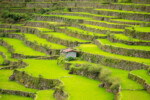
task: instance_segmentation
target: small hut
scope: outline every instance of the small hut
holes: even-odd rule
[[[71,57],[76,58],[77,56],[77,52],[79,51],[72,49],[66,49],[65,51],[64,49],[65,57],[66,58]]]

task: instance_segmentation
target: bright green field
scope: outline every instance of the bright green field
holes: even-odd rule
[[[109,57],[115,59],[123,59],[124,60],[137,62],[146,64],[150,65],[150,59],[141,58],[135,57],[124,56],[122,55],[114,54],[106,52],[102,51],[104,50],[98,49],[100,48],[96,45],[92,44],[83,44],[78,47],[76,48],[78,49],[85,52],[93,54],[104,55],[102,56]]]
[[[150,33],[150,27],[134,27],[134,29],[135,31],[140,32],[146,32]],[[133,30],[131,27],[127,27],[127,29]]]
[[[103,45],[109,45],[115,48],[116,47],[126,49],[130,49],[128,50],[133,49],[137,50],[136,49],[138,50],[149,51],[150,51],[150,46],[138,46],[132,45],[128,45],[121,43],[115,43],[108,41],[110,40],[104,39],[98,39],[99,42]]]
[[[33,100],[33,98],[25,97],[21,96],[11,95],[2,94],[1,96],[0,94],[0,100]]]
[[[140,23],[149,23],[147,22],[134,20],[120,19],[110,19],[113,21],[123,22],[127,22]]]
[[[43,23],[47,23],[51,25],[64,25],[65,23],[56,22],[46,21],[38,21],[34,20],[36,21],[31,21],[29,22],[34,22]]]
[[[11,53],[8,52],[8,49],[3,46],[0,46],[0,52],[3,52],[4,54],[7,58],[5,59],[12,61],[17,61],[17,59],[11,58]]]
[[[96,9],[94,10],[101,11],[108,11],[121,13],[125,13],[138,14],[150,14],[149,12],[140,12],[130,11],[120,10],[108,9]]]
[[[2,55],[0,55],[0,63],[1,65],[4,61],[4,59]]]
[[[0,38],[2,39],[10,45],[13,46],[14,50],[15,49],[14,53],[24,54],[25,55],[38,56],[44,56],[47,54],[37,51],[35,51],[35,50],[31,48],[26,46],[23,42],[23,41],[17,39],[9,38]]]
[[[37,96],[36,96],[35,100],[56,100],[53,96],[53,92],[55,91],[52,90],[42,90],[37,92]]]
[[[147,83],[150,84],[150,75],[148,75],[148,71],[146,70],[134,70],[136,71],[131,71],[131,73],[142,78],[142,79],[146,80]]]
[[[63,15],[41,15],[43,16],[47,16],[60,17],[69,19],[73,19],[77,20],[81,19],[84,20],[88,20],[92,18],[87,17],[75,16]]]
[[[29,41],[34,42],[36,41],[38,44],[38,45],[42,45],[42,46],[46,45],[52,49],[65,49],[66,47],[65,46],[54,43],[52,43],[46,40],[47,39],[39,38],[37,35],[33,34],[24,34],[26,39]]]
[[[100,88],[97,86],[101,83],[98,81],[94,80],[79,76],[75,75],[69,75],[67,70],[65,70],[59,66],[57,65],[57,61],[55,60],[35,60],[28,59],[24,60],[26,63],[31,64],[27,67],[20,70],[23,71],[24,71],[28,73],[28,74],[32,74],[32,76],[38,77],[40,73],[44,78],[51,79],[60,79],[64,84],[66,92],[69,93],[70,97],[70,100],[78,100],[82,98],[83,99],[84,97],[84,100],[92,100],[90,99],[99,100],[97,99],[102,98],[102,100],[113,100],[114,97],[112,93],[110,93],[106,92],[105,88]],[[43,65],[44,63],[44,67]]]
[[[71,41],[76,42],[74,41],[83,42],[90,42],[85,40],[84,40],[73,37],[67,35],[63,33],[51,32],[49,33],[45,33],[43,34],[47,34],[51,36],[65,40]]]
[[[82,34],[94,36],[98,36],[105,37],[107,36],[105,34],[95,33],[87,31],[74,27],[61,27],[59,28],[65,29],[69,30],[67,31],[76,32]]]
[[[127,41],[138,42],[150,42],[150,41],[137,39],[127,36],[123,34],[111,34],[111,36],[115,38],[115,39]]]
[[[45,32],[50,32],[54,30],[46,28],[35,27],[25,26],[23,26],[23,27],[31,28],[35,29],[39,29],[37,30]]]
[[[140,90],[142,91],[127,91],[123,90],[125,91],[121,91],[120,96],[121,94],[121,99],[119,100],[149,100],[150,98],[150,94],[145,91]]]
[[[105,27],[93,25],[87,24],[80,24],[81,26],[85,26],[89,28],[93,28],[101,30],[109,30],[113,32],[123,32],[125,30],[123,29],[118,29]]]
[[[141,85],[134,81],[129,79],[128,76],[129,71],[118,69],[108,66],[98,65],[100,67],[104,68],[109,69],[112,73],[111,77],[116,77],[120,78],[121,82],[121,89],[143,89],[142,85]],[[84,61],[72,61],[69,63],[83,64],[93,64],[95,63],[91,63]]]
[[[14,81],[9,81],[9,77],[13,74],[13,70],[0,70],[0,88],[3,89],[13,90],[17,90],[29,92],[35,92],[38,90],[32,89],[26,88],[26,87]]]

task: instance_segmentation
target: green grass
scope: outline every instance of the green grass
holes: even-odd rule
[[[76,48],[80,50],[88,53],[101,55],[107,57],[114,59],[120,59],[130,61],[138,62],[139,63],[143,63],[149,65],[150,65],[150,59],[141,58],[133,57],[126,56],[115,54],[110,53],[106,52],[102,51],[104,50],[98,49],[100,48],[96,45],[92,44],[83,44],[78,47]]]
[[[1,65],[4,61],[4,59],[2,55],[0,55],[0,63]]]
[[[128,45],[121,43],[115,43],[108,41],[110,40],[104,39],[98,39],[99,42],[103,45],[107,45],[111,46],[115,48],[116,47],[126,49],[130,49],[128,50],[133,49],[137,50],[136,49],[138,50],[149,51],[150,51],[150,46],[140,46],[132,45]]]
[[[102,17],[113,18],[117,18],[114,16],[110,16],[102,15],[94,14],[86,12],[61,12],[65,14],[65,13],[68,14],[79,14],[80,15],[81,14],[86,15],[90,15],[94,17]]]
[[[129,22],[138,23],[142,23],[140,24],[145,23],[150,23],[148,22],[141,21],[133,20],[121,19],[111,19],[111,21],[112,21],[125,22]]]
[[[53,92],[55,91],[52,90],[42,90],[37,92],[37,96],[36,96],[35,100],[56,100],[53,96]]]
[[[125,13],[138,14],[148,14],[149,16],[150,13],[148,12],[143,12],[131,11],[118,10],[108,9],[96,9],[94,10],[101,11],[107,11],[112,12]]]
[[[47,16],[58,17],[70,19],[77,20],[81,19],[79,20],[88,20],[92,18],[87,17],[75,16],[63,15],[56,15],[52,14],[54,15],[41,15],[43,16]]]
[[[142,4],[138,3],[140,4],[134,3],[112,3],[115,4],[127,5],[140,6],[150,6],[150,4]]]
[[[29,64],[29,66],[25,68],[19,70],[24,71],[33,76],[38,77],[40,73],[44,78],[49,79],[59,79],[63,82],[65,87],[65,91],[70,95],[70,99],[68,100],[93,100],[98,100],[100,97],[103,100],[113,100],[114,97],[112,93],[110,93],[106,92],[105,88],[99,88],[98,86],[100,82],[95,80],[90,79],[83,77],[75,75],[72,75],[68,74],[68,71],[63,69],[63,68],[57,65],[57,61],[55,60],[42,60],[26,59],[22,61],[24,61]]]
[[[76,42],[74,41],[83,42],[90,42],[85,40],[84,40],[73,37],[67,35],[63,33],[54,32],[50,32],[48,33],[44,33],[42,34],[47,34],[53,37],[58,38],[65,40],[71,41]]]
[[[37,51],[35,51],[35,50],[31,48],[26,46],[23,42],[23,41],[17,39],[9,38],[0,38],[2,39],[10,45],[13,46],[14,50],[15,49],[14,53],[24,54],[25,55],[38,56],[44,56],[47,54]]]
[[[17,32],[17,29],[13,29],[7,28],[0,28],[0,30],[16,30]]]
[[[36,21],[29,21],[31,22],[35,22],[42,23],[46,23],[54,25],[64,25],[66,24],[61,22],[57,22],[45,21],[38,21],[34,20]]]
[[[121,91],[120,95],[121,93],[121,97],[120,100],[149,100],[150,98],[150,94],[143,90],[144,91],[140,90],[142,91],[127,91],[123,90],[125,91]]]
[[[39,29],[37,30],[45,32],[50,32],[54,30],[46,28],[35,27],[25,26],[23,26],[23,27],[31,28],[35,29]]]
[[[28,59],[24,59],[26,60],[22,60],[30,65],[29,66],[25,68],[19,70],[24,71],[33,76],[38,77],[39,77],[39,74],[43,76],[43,78],[53,79],[57,79],[61,77],[68,76],[69,76],[68,73],[69,72],[65,70],[61,70],[63,69],[57,65],[57,61],[55,60],[36,60],[32,59],[34,60]]]
[[[74,76],[70,78],[66,78],[60,79],[63,81],[65,88],[66,92],[70,95],[70,99],[68,100],[97,100],[101,99],[102,100],[113,100],[114,98],[113,94],[108,92],[106,92],[105,88],[100,88],[97,86],[101,83],[98,81],[94,80],[79,76],[74,75]]]
[[[150,34],[150,27],[134,27],[134,29],[135,31],[140,32],[149,32]],[[134,30],[133,29],[132,27],[128,27],[126,29]]]
[[[14,81],[9,81],[9,77],[13,74],[13,70],[0,70],[0,88],[2,89],[15,90],[23,91],[28,92],[33,92],[34,93],[38,91],[35,89],[26,88],[26,87]]]
[[[83,30],[79,28],[73,27],[60,27],[60,28],[69,30],[69,31],[73,32],[77,32],[81,34],[89,35],[94,36],[99,36],[104,37],[102,36],[106,37],[108,35],[105,34],[95,33]]]
[[[34,34],[24,34],[26,39],[29,41],[34,42],[36,41],[38,45],[42,45],[42,46],[46,45],[52,49],[65,49],[66,47],[65,46],[54,43],[48,42],[46,39],[40,38],[36,35]]]
[[[110,30],[112,32],[123,32],[124,30],[125,29],[120,29],[110,28],[99,26],[87,24],[80,24],[81,26],[85,26],[89,28],[93,28],[101,30]]]
[[[3,52],[6,57],[7,60],[13,61],[17,61],[17,59],[11,58],[11,53],[8,52],[8,49],[3,46],[0,46],[0,52]]]
[[[0,94],[0,100],[33,100],[33,98],[25,97],[21,96],[13,95],[2,94],[1,96]]]
[[[143,86],[134,81],[129,79],[128,76],[129,71],[118,69],[112,67],[100,65],[97,66],[104,68],[109,69],[112,73],[111,77],[116,77],[120,78],[121,82],[121,89],[143,89]],[[93,64],[96,65],[94,63],[90,63],[85,61],[72,61],[69,63],[80,64]]]
[[[115,38],[115,39],[127,41],[138,42],[150,42],[150,41],[137,39],[127,36],[123,34],[111,34],[111,36]]]
[[[131,71],[131,73],[142,78],[142,79],[146,80],[147,83],[150,84],[150,75],[148,75],[148,71],[146,70],[134,70],[136,71]]]

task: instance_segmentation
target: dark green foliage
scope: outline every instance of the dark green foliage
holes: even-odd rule
[[[31,2],[31,0],[25,0],[25,2]]]
[[[76,58],[70,57],[69,57],[64,60],[71,61],[75,59]]]
[[[110,78],[111,72],[110,70],[106,69],[102,69],[99,76],[100,80],[103,80],[104,82],[108,82]]]
[[[25,13],[18,13],[10,12],[7,10],[5,10],[4,12],[3,10],[2,17],[3,18],[7,20],[11,20],[15,22],[28,20],[32,17],[31,16]]]

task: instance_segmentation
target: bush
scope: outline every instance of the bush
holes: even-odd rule
[[[10,12],[7,10],[6,10],[2,12],[2,18],[11,20],[15,21],[28,20],[31,18],[28,14],[24,13],[16,13]]]
[[[92,73],[99,72],[103,69],[102,68],[96,65],[93,65],[89,67],[88,70],[90,72],[94,72]]]
[[[104,69],[101,70],[99,77],[99,79],[105,82],[109,82],[110,78],[111,72],[110,70],[104,68]]]
[[[111,80],[112,84],[110,88],[112,91],[117,90],[119,89],[120,83],[120,79],[115,77],[116,78],[112,78]]]
[[[64,60],[71,61],[75,59],[76,58],[70,57],[69,57]]]

